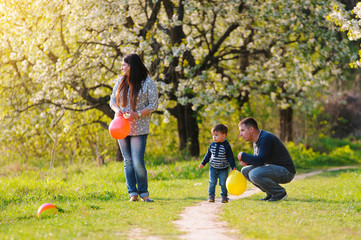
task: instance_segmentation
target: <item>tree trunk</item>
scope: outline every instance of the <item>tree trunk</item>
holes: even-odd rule
[[[192,156],[199,156],[199,142],[198,138],[199,134],[199,128],[198,128],[196,112],[192,111],[191,104],[185,106],[178,104],[174,110],[174,115],[177,119],[179,139],[180,141],[179,150],[183,150],[187,148],[191,155]]]
[[[280,139],[284,142],[292,141],[293,139],[292,123],[293,123],[292,119],[293,115],[293,111],[292,107],[291,107],[284,109],[280,109]]]
[[[121,150],[119,146],[117,139],[116,142],[116,148],[117,146],[116,151],[116,158],[115,160],[119,162],[123,161],[124,160],[122,155]]]

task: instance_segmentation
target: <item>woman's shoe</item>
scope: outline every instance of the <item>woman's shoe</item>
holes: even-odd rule
[[[154,200],[148,197],[145,197],[141,199],[143,203],[144,202],[154,202]]]
[[[138,196],[134,196],[130,197],[129,203],[130,202],[135,202],[139,201],[138,198]]]

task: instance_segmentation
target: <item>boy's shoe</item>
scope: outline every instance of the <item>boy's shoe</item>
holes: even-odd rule
[[[137,202],[138,200],[138,196],[134,196],[130,197],[129,203],[130,202]]]
[[[276,196],[278,195],[274,195],[268,200],[266,201],[270,202],[273,202],[283,200],[286,198],[287,198],[287,194],[285,191],[283,194]]]
[[[208,196],[208,202],[215,202],[215,197],[213,196]]]
[[[145,197],[140,200],[143,202],[154,202],[154,200],[148,197]]]
[[[227,203],[229,199],[227,198],[229,197],[226,197],[222,196],[222,203]]]

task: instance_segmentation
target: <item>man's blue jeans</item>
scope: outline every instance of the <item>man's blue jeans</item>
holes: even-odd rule
[[[219,184],[221,188],[221,196],[223,197],[227,197],[228,194],[226,186],[226,180],[228,176],[228,168],[224,169],[216,169],[210,166],[209,173],[209,188],[208,192],[209,196],[215,197],[215,190],[217,183],[217,179],[219,179]]]
[[[279,196],[287,192],[285,189],[278,184],[282,184],[291,182],[294,177],[294,174],[290,173],[286,168],[278,165],[266,164],[268,165],[258,166],[249,165],[242,168],[241,171],[245,178],[256,186],[264,192],[265,192],[269,195]]]
[[[128,136],[124,139],[118,140],[119,145],[121,149],[124,160],[124,169],[127,186],[128,193],[130,197],[139,195],[141,198],[149,196],[148,187],[147,175],[147,171],[145,167],[144,157],[147,137],[147,135],[141,135],[139,136]]]

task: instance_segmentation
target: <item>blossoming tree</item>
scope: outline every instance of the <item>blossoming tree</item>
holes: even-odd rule
[[[236,100],[240,108],[248,101],[251,94],[261,94],[270,97],[279,107],[282,132],[288,133],[282,138],[291,140],[292,109],[312,100],[315,93],[326,88],[328,79],[341,71],[337,62],[343,57],[335,53],[348,53],[345,42],[329,29],[323,18],[328,7],[327,1],[273,0],[258,1],[248,0],[217,0],[213,1],[193,0],[36,0],[28,2],[21,0],[0,0],[0,54],[1,87],[3,101],[4,117],[13,126],[7,129],[5,136],[12,139],[17,134],[19,142],[25,130],[16,123],[16,117],[29,118],[26,137],[33,136],[44,129],[55,144],[59,136],[64,138],[77,130],[74,123],[100,123],[105,129],[113,113],[108,104],[112,86],[121,73],[120,69],[122,58],[126,53],[137,52],[142,56],[158,86],[160,97],[160,112],[166,119],[171,115],[177,119],[180,149],[188,148],[192,156],[199,156],[198,127],[198,115],[206,113],[208,105],[220,100]],[[60,124],[56,135],[54,128]],[[40,141],[47,141],[38,134]]]
[[[356,3],[352,1],[344,1],[344,5],[336,1],[331,2],[333,6],[333,10],[327,17],[328,20],[335,23],[338,27],[339,26],[341,31],[347,32],[347,36],[350,41],[355,41],[361,39],[361,24],[360,20],[361,12],[361,2]],[[351,68],[357,68],[361,66],[361,60],[357,60],[349,64]],[[349,11],[345,10],[345,6],[349,8],[353,6],[353,10]],[[361,56],[361,52],[359,51],[360,56]]]

